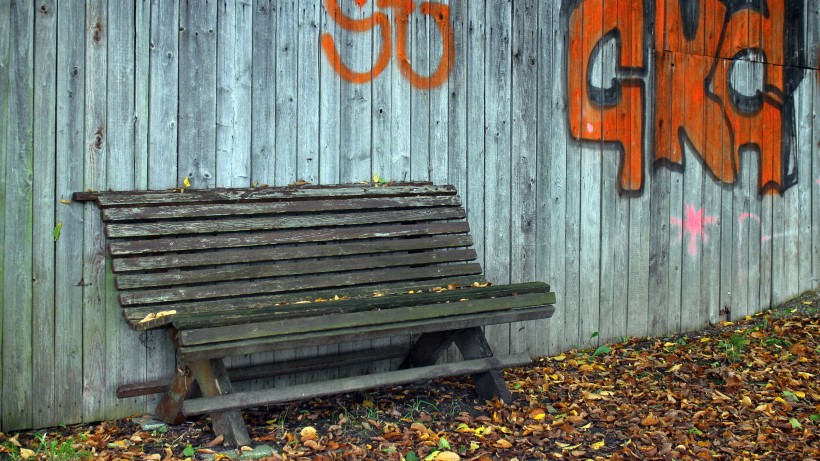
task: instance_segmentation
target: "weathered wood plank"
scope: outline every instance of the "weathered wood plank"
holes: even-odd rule
[[[274,130],[276,134],[275,155],[276,159],[272,184],[283,185],[295,182],[297,178],[298,148],[297,124],[298,120],[298,102],[301,95],[298,89],[297,79],[300,62],[297,55],[298,45],[293,41],[298,39],[298,16],[299,2],[292,0],[277,0],[276,5],[277,10],[276,35],[276,85],[273,94],[275,101],[275,126],[268,128]]]
[[[308,384],[282,389],[261,390],[220,396],[216,397],[187,400],[183,406],[183,410],[186,415],[203,414],[217,409],[238,408],[256,405],[281,403],[303,399],[308,396],[318,397],[366,389],[410,383],[419,380],[427,380],[439,377],[470,374],[490,370],[497,370],[531,363],[531,358],[526,354],[514,354],[502,356],[402,370],[376,375],[361,376]]]
[[[276,38],[277,8],[276,1],[268,0],[254,0],[254,13],[252,23],[252,92],[251,168],[251,185],[273,184],[276,156],[276,122],[275,103],[276,81]]]
[[[177,310],[177,316],[209,314],[219,315],[220,312],[264,309],[281,304],[292,304],[312,302],[319,298],[328,299],[338,296],[343,299],[348,298],[353,299],[380,295],[387,296],[408,293],[410,289],[419,292],[445,286],[468,287],[475,283],[487,283],[481,275],[471,275],[441,279],[434,279],[426,281],[415,281],[411,282],[403,281],[380,283],[362,286],[340,287],[303,293],[289,293],[266,296],[257,296],[249,298],[236,298],[223,300],[191,302],[180,304],[162,305],[161,310]],[[146,322],[140,322],[150,313],[156,313],[156,306],[130,308],[123,310],[123,315],[132,327],[137,330],[145,330],[170,324],[176,316],[166,316]]]
[[[364,224],[375,222],[385,223],[400,222],[412,222],[463,218],[465,213],[462,207],[444,207],[421,210],[398,210],[380,211],[376,213],[358,212],[339,214],[322,214],[288,217],[225,219],[217,221],[205,220],[179,221],[163,223],[131,224],[111,224],[104,226],[107,238],[139,237],[165,235],[196,234],[219,232],[236,232],[258,230],[289,229]]]
[[[120,290],[148,286],[175,285],[189,283],[194,280],[214,280],[223,275],[229,278],[242,278],[224,274],[226,270],[245,270],[247,275],[257,269],[240,269],[249,263],[256,262],[272,261],[280,262],[295,259],[358,255],[375,255],[397,251],[430,250],[469,246],[472,242],[470,236],[425,237],[409,239],[345,243],[331,245],[289,246],[278,248],[258,248],[242,250],[210,251],[203,253],[190,253],[183,255],[173,255],[164,257],[165,264],[149,264],[145,261],[129,262],[143,269],[148,269],[213,265],[217,262],[224,267],[189,271],[184,273],[149,273],[132,275],[126,274],[117,276],[117,286]],[[225,264],[240,264],[226,269]],[[316,267],[320,262],[308,262]],[[293,264],[284,263],[293,270]],[[142,260],[149,258],[138,258]]]
[[[151,41],[151,0],[135,0],[134,16],[134,38],[133,42],[134,52],[134,60],[133,64],[134,74],[134,121],[134,189],[148,189],[149,153],[149,137],[148,130],[149,124],[150,78],[136,78],[137,75],[145,76],[149,75],[150,69]],[[111,17],[118,15],[112,11]],[[113,58],[115,63],[117,58]]]
[[[217,33],[217,0],[180,3],[179,24],[179,63],[178,140],[178,173],[177,184],[181,186],[187,176],[191,185],[196,188],[209,188],[214,186],[216,162],[216,118],[217,80],[216,75]]]
[[[98,70],[108,68],[107,53],[108,31],[107,6],[100,0],[86,2],[85,26],[85,78],[86,82],[85,101],[85,135],[84,180],[86,189],[101,190],[107,186],[108,143],[107,106],[107,74]],[[103,224],[93,204],[86,204],[84,208],[83,263],[83,362],[90,364],[103,364],[106,356],[105,257],[103,242]],[[104,419],[106,402],[105,387],[107,367],[90,366],[83,369],[83,421]]]
[[[140,290],[121,292],[119,299],[123,307],[137,305],[234,296],[245,296],[347,286],[363,285],[391,281],[420,281],[438,278],[478,274],[482,271],[478,264],[468,263],[466,264],[435,266],[427,266],[419,268],[380,269],[364,272],[343,273],[328,275],[307,275],[292,279],[267,279],[248,282],[233,282],[217,285],[176,289],[160,289]]]
[[[320,69],[321,49],[318,45],[320,38],[320,16],[321,6],[319,2],[297,2],[298,12],[298,27],[296,43],[298,61],[296,77],[297,87],[297,137],[296,141],[297,155],[296,174],[297,178],[313,183],[318,183],[320,162],[319,156],[321,123],[318,115],[320,111]]]
[[[334,211],[437,206],[460,206],[462,201],[456,196],[425,196],[417,197],[355,198],[343,200],[323,200],[268,202],[249,202],[233,204],[198,204],[175,206],[109,208],[102,210],[102,217],[105,222],[196,218],[289,213],[300,212]]]
[[[37,31],[34,37],[34,101],[33,112],[38,115],[33,118],[33,131],[38,134],[33,140],[33,177],[38,179],[33,182],[33,229],[55,229],[56,153],[56,103],[57,76],[54,70],[57,64],[57,29],[56,2],[44,0],[35,11],[34,26]],[[32,369],[36,371],[37,378],[32,380],[32,395],[37,396],[33,403],[32,426],[39,427],[50,425],[58,403],[58,397],[55,391],[56,382],[54,371],[56,351],[54,347],[55,332],[55,308],[54,237],[47,232],[33,232],[32,286],[32,335],[36,340],[32,341]],[[0,171],[6,171],[0,164]],[[4,246],[0,238],[0,247]],[[1,103],[0,107],[7,107]]]
[[[538,89],[537,74],[540,68],[538,58],[538,2],[533,0],[513,4],[512,25],[511,126],[510,201],[511,205],[510,282],[520,282],[534,275],[536,264],[537,211],[538,191],[537,177],[538,165],[537,153],[538,105]],[[543,325],[521,323],[510,326],[510,352],[522,352],[534,349],[542,333],[540,329]]]
[[[11,91],[9,66],[10,62],[9,38],[11,21],[10,2],[0,5],[0,56],[0,173],[0,200],[5,204],[7,180],[6,173],[8,140],[9,132],[8,128],[9,118],[8,108]],[[0,245],[5,251],[5,212],[0,212]],[[5,306],[4,302],[0,302],[0,331],[3,331],[4,315]],[[5,368],[0,365],[0,396],[2,397]],[[5,278],[0,285],[0,300],[5,299]],[[0,423],[5,412],[3,398],[0,399]],[[4,256],[0,261],[0,270],[4,274],[5,262]],[[0,349],[0,364],[2,363],[2,353]]]
[[[549,293],[549,286],[540,282],[531,282],[518,284],[477,288],[466,287],[441,287],[434,291],[415,290],[411,297],[406,292],[373,296],[372,292],[365,296],[320,302],[313,301],[305,304],[275,304],[254,309],[225,309],[214,312],[196,313],[185,315],[176,315],[173,321],[175,328],[188,329],[215,326],[236,325],[255,322],[338,313],[358,312],[368,310],[381,310],[419,305],[505,297],[535,293]]]
[[[2,136],[6,170],[0,173],[6,175],[3,211],[5,215],[4,283],[0,329],[3,333],[1,353],[4,370],[2,374],[3,426],[9,429],[29,428],[33,422],[32,367],[32,290],[33,188],[33,175],[34,73],[34,4],[14,3],[3,6],[0,12],[0,23],[9,28],[7,50],[1,53],[7,57],[3,61],[9,92],[1,117],[5,122],[0,126],[5,132]]]
[[[485,94],[487,106],[485,110],[486,123],[484,160],[485,164],[485,221],[494,225],[485,236],[485,275],[496,283],[510,283],[511,221],[511,175],[505,172],[510,170],[512,150],[512,123],[510,110],[512,83],[511,70],[512,64],[512,3],[494,2],[487,5],[485,37],[488,67],[486,69]],[[487,328],[487,336],[496,351],[502,354],[510,351],[510,328],[506,325]]]
[[[372,326],[384,326],[394,323],[439,319],[446,329],[449,318],[459,315],[468,315],[549,305],[555,302],[555,293],[534,293],[487,299],[467,299],[449,303],[439,303],[423,305],[413,305],[372,311],[352,312],[286,319],[248,324],[215,327],[180,331],[179,338],[181,346],[190,346],[251,339],[269,336],[288,335]]]
[[[164,274],[149,274],[129,276],[119,276],[117,286],[120,290],[133,288],[160,287],[276,277],[288,277],[301,275],[364,270],[391,267],[468,261],[477,258],[474,249],[463,250],[413,252],[406,254],[368,255],[341,259],[314,261],[302,261],[260,265],[219,266],[218,268],[175,272]],[[183,286],[179,291],[188,291]],[[212,264],[217,262],[212,260]]]
[[[60,326],[56,332],[54,349],[61,352],[55,356],[55,375],[60,377],[59,387],[55,390],[60,398],[53,420],[67,423],[81,421],[82,415],[83,375],[79,364],[82,354],[82,310],[75,307],[83,304],[83,269],[80,263],[83,257],[83,206],[79,204],[56,207],[55,225],[62,223],[61,233],[55,247],[55,299],[59,300],[55,314],[55,324]],[[62,2],[58,12],[57,79],[57,125],[58,133],[56,155],[56,199],[69,199],[73,191],[84,190],[84,165],[77,160],[78,153],[84,153],[87,147],[84,139],[83,128],[84,118],[77,115],[84,113],[85,77],[85,14],[84,1]]]
[[[451,234],[461,234],[468,231],[466,223],[457,222],[416,225],[390,225],[361,227],[354,229],[328,229],[297,231],[276,231],[239,234],[220,238],[214,237],[183,238],[161,241],[162,245],[149,241],[116,242],[109,244],[109,251],[112,256],[194,250],[213,250],[223,248],[220,252],[226,263],[246,261],[247,262],[263,261],[270,257],[292,259],[300,257],[307,251],[316,251],[317,256],[342,255],[336,250],[353,249],[357,246],[336,244],[328,248],[308,250],[301,248],[278,247],[272,248],[257,248],[261,246],[294,243],[321,243],[360,239],[384,239],[385,248],[389,249],[391,245],[400,245],[400,243],[387,243],[390,238],[431,236]],[[115,272],[134,270],[165,268],[185,265],[190,266],[207,264],[201,253],[185,253],[165,255],[114,259],[113,263]],[[249,249],[230,250],[241,247],[256,247]]]
[[[320,57],[319,78],[319,106],[318,110],[319,124],[319,173],[318,182],[322,184],[331,184],[339,182],[340,163],[341,153],[341,128],[340,111],[341,77],[333,69],[329,63],[327,54],[323,52]],[[337,40],[338,36],[338,19],[329,14],[323,3],[320,12],[320,32],[323,37],[327,34]]]
[[[108,2],[108,72],[107,127],[129,127],[125,129],[109,129],[107,139],[106,189],[132,189],[142,187],[138,183],[147,180],[147,139],[140,131],[147,128],[147,93],[140,93],[142,86],[147,79],[137,78],[139,66],[147,64],[147,45],[147,24],[139,17],[149,5],[147,1],[131,0],[125,8],[121,3]],[[105,305],[105,346],[106,380],[104,391],[105,395],[105,419],[111,419],[145,411],[145,398],[113,399],[117,386],[129,380],[145,380],[146,367],[146,356],[138,333],[130,330],[119,314],[113,275],[110,270],[110,261],[106,261],[108,267],[102,269],[106,277]],[[140,58],[135,58],[135,53],[145,53],[145,63],[139,64]]]
[[[319,197],[327,198],[335,196],[341,199],[346,199],[379,196],[456,195],[455,187],[446,185],[440,186],[422,182],[392,184],[387,187],[374,187],[368,183],[356,184],[341,184],[314,186],[271,187],[220,189],[187,189],[183,194],[179,188],[144,191],[90,192],[80,192],[73,194],[73,199],[79,201],[96,200],[99,207],[142,205],[142,206],[173,205],[202,202],[223,203],[232,203],[257,200],[264,201],[291,200],[307,199]]]
[[[429,180],[433,166],[431,162],[431,151],[430,140],[433,135],[430,131],[431,117],[431,92],[417,88],[412,88],[409,94],[409,110],[411,118],[410,133],[410,180]],[[409,66],[420,74],[429,75],[431,63],[430,38],[432,24],[428,15],[422,15],[416,10],[411,12],[407,22],[409,52],[407,57]],[[410,85],[408,75],[404,74],[404,85]]]

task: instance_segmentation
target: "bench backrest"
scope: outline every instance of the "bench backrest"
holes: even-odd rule
[[[454,187],[415,183],[389,185],[357,185],[227,189],[77,193],[74,200],[94,200],[101,209],[109,255],[124,316],[132,328],[143,330],[167,325],[177,315],[262,308],[318,302],[340,298],[378,295],[452,285],[465,286],[483,280],[461,202]]]

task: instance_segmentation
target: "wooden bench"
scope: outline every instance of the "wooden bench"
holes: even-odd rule
[[[177,373],[171,380],[122,385],[117,394],[123,397],[165,392],[155,412],[165,420],[179,422],[189,415],[210,413],[214,431],[228,443],[242,445],[251,443],[239,409],[452,375],[471,374],[480,397],[511,398],[499,369],[530,363],[527,353],[494,357],[481,326],[546,318],[552,316],[555,297],[546,283],[486,285],[456,188],[422,183],[405,183],[392,185],[366,184],[239,189],[102,192],[75,193],[74,201],[94,201],[100,209],[123,316],[133,330],[168,328],[177,351]],[[402,348],[391,347],[226,371],[223,359],[229,356],[412,335],[415,339]],[[391,357],[404,359],[398,370],[313,383],[234,393],[231,382],[354,364]],[[450,345],[456,344],[465,361],[435,364]],[[197,387],[202,397],[193,398]]]

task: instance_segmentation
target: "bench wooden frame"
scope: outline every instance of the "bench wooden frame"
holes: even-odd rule
[[[527,353],[494,357],[481,326],[551,317],[555,298],[548,285],[540,282],[486,286],[456,188],[425,183],[404,183],[236,189],[100,192],[74,193],[74,201],[94,201],[100,209],[123,317],[134,330],[167,328],[177,349],[177,373],[170,380],[121,385],[118,397],[164,393],[156,411],[163,420],[177,423],[189,415],[210,413],[215,434],[222,434],[228,444],[243,445],[251,443],[239,409],[451,375],[471,374],[480,397],[511,399],[499,370],[530,363]],[[408,347],[391,347],[226,371],[223,359],[234,355],[409,335],[416,335]],[[404,358],[398,370],[313,383],[234,393],[231,382],[354,364],[385,358]],[[453,363],[435,364],[450,345],[455,344],[465,360]]]

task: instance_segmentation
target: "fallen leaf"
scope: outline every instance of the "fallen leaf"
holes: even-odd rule
[[[203,447],[207,448],[211,448],[220,445],[224,440],[224,436],[225,435],[221,434],[217,436],[217,437],[203,445]]]
[[[184,188],[185,187],[191,187],[191,184],[188,176],[186,176],[183,181]]]
[[[20,448],[20,457],[24,460],[25,460],[35,455],[35,453],[33,450],[25,448]]]

